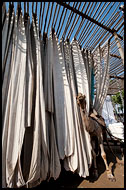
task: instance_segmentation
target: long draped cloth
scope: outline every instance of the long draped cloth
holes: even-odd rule
[[[3,121],[4,119],[5,112],[7,100],[8,89],[10,82],[11,70],[12,68],[10,62],[11,62],[12,54],[13,43],[12,30],[13,32],[12,28],[14,24],[14,10],[13,10],[10,23],[10,27],[8,29],[9,37],[8,35],[9,40],[8,38],[7,48],[4,47],[2,49],[3,52],[2,53],[3,58],[2,63],[4,65],[3,70],[4,71],[3,74],[2,93],[2,111]],[[7,38],[6,33],[4,30],[6,28],[7,31],[6,25],[7,25],[8,16],[8,12],[4,23],[4,24],[2,32],[3,32],[2,35],[2,46],[5,45],[6,39]],[[3,49],[5,48],[5,50]]]
[[[70,156],[73,152],[73,122],[72,107],[70,91],[66,73],[65,66],[59,43],[55,33],[54,33],[52,41],[53,41],[53,50],[52,48],[53,54],[53,74],[54,92],[54,96],[55,116],[55,122],[56,134],[58,149],[60,157],[60,159],[64,159],[65,156]]]
[[[109,41],[105,46],[101,48],[100,46],[95,50],[94,55],[94,69],[96,84],[96,95],[94,104],[94,108],[101,116],[102,109],[104,102],[105,98],[106,98],[109,85],[109,71],[110,67],[109,60]]]
[[[87,113],[89,113],[89,84],[87,75],[85,65],[86,64],[88,63],[84,63],[84,61],[79,45],[77,41],[75,40],[73,40],[72,43],[72,51],[74,68],[76,77],[76,82],[77,96],[79,92],[80,93],[85,94],[86,98],[86,105]]]
[[[45,107],[43,89],[43,83],[42,72],[42,68],[41,51],[39,38],[38,33],[38,25],[37,21],[36,21],[33,16],[32,21],[31,33],[32,43],[32,48],[33,60],[35,76],[34,81],[35,79],[35,86],[34,84],[35,90],[35,110],[34,121],[33,140],[33,145],[31,159],[30,169],[28,178],[27,183],[26,183],[28,187],[33,187],[41,183],[41,181],[45,180],[47,178],[48,170],[48,162],[49,152],[47,142],[47,131],[45,117]]]
[[[20,163],[20,157],[23,140],[24,136],[25,128],[24,126],[25,122],[25,117],[24,113],[25,107],[25,84],[26,62],[26,39],[23,18],[22,14],[21,13],[18,21],[18,15],[16,14],[14,30],[13,41],[12,52],[12,56],[11,60],[9,64],[11,64],[11,69],[10,80],[8,88],[8,93],[6,94],[7,98],[5,113],[3,116],[3,123],[2,144],[2,162],[3,160],[2,169],[2,174],[3,178],[2,179],[3,187],[23,186],[25,183],[23,179]]]
[[[34,187],[41,183],[44,180],[52,178],[56,179],[59,177],[61,170],[60,159],[62,159],[64,164],[65,169],[73,172],[77,172],[80,176],[84,177],[89,176],[89,168],[92,162],[90,137],[85,128],[85,124],[81,115],[79,107],[76,101],[76,96],[81,93],[86,95],[87,107],[88,113],[90,108],[91,73],[92,65],[92,58],[89,52],[82,52],[77,41],[74,40],[71,45],[67,41],[58,43],[57,35],[51,33],[49,39],[46,39],[46,43],[39,37],[39,33],[37,17],[33,14],[31,25],[29,16],[25,25],[22,10],[19,16],[18,9],[15,17],[14,14],[14,9],[11,14],[8,10],[7,16],[3,11],[2,21],[3,23],[2,36],[3,34],[2,65],[3,82],[2,91],[2,117],[3,121],[2,134],[2,187],[21,187],[25,185],[28,187]],[[100,90],[100,86],[98,86],[97,97],[99,96],[101,103],[103,103],[107,88]],[[105,46],[104,51],[104,59],[108,64],[108,50]],[[107,85],[106,75],[108,79],[108,74],[104,74],[102,86]],[[109,65],[105,67],[105,73],[108,73]],[[97,56],[95,59],[95,65],[97,68]],[[100,80],[98,75],[96,74],[97,81]]]
[[[46,40],[46,43],[43,43],[43,41],[41,41],[41,51],[43,63],[43,83],[45,103],[46,117],[46,124],[48,131],[48,140],[49,156],[49,166],[48,177],[48,181],[51,177],[55,179],[56,179],[59,177],[61,170],[60,160],[58,150],[56,139],[56,133],[54,123],[54,100],[53,81],[53,50],[52,52],[53,48],[52,34],[51,33],[49,39]]]
[[[2,25],[3,27],[6,16],[6,6],[5,2],[3,2],[2,9]]]
[[[69,82],[70,89],[72,101],[72,109],[74,121],[74,126],[73,131],[74,129],[74,141],[73,139],[74,147],[74,151],[72,155],[64,159],[64,166],[66,170],[70,170],[74,172],[76,171],[80,176],[84,177],[89,176],[89,168],[91,165],[92,161],[91,150],[90,137],[88,133],[85,129],[85,125],[80,114],[80,111],[77,104],[76,99],[77,93],[77,85],[76,72],[74,66],[74,61],[73,59],[75,55],[73,55],[74,53],[72,49],[74,47],[71,47],[69,43],[66,42],[65,41],[63,50],[66,67],[68,80]],[[81,85],[78,89],[81,89],[82,87]],[[77,59],[78,63],[79,65],[79,61]],[[84,72],[86,71],[81,71]]]
[[[92,53],[90,51],[86,50],[82,50],[82,52],[81,50],[83,58],[86,71],[88,83],[89,89],[89,112],[90,110],[90,109],[93,104],[93,97],[92,93],[94,93],[93,89],[94,89],[93,74],[94,65]]]

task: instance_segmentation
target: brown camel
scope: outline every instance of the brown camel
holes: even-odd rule
[[[86,109],[86,96],[79,93],[77,97],[76,96],[77,102],[78,106],[79,104],[81,114],[85,124],[86,129],[89,133],[91,138],[92,151],[92,155],[94,164],[94,176],[97,177],[98,177],[98,174],[96,162],[96,154],[94,150],[95,150],[95,143],[94,139],[97,137],[98,142],[98,146],[99,146],[101,151],[101,155],[104,161],[106,169],[108,179],[110,179],[112,181],[116,181],[116,180],[111,171],[107,163],[106,154],[104,150],[103,141],[103,137],[106,132],[104,128],[106,125],[103,118],[100,115],[99,117],[97,113],[94,109],[88,116]]]

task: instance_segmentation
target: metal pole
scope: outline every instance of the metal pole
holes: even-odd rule
[[[121,48],[121,44],[119,40],[118,36],[116,32],[114,32],[115,41],[116,41],[118,48],[118,49],[120,53],[120,55],[122,59],[123,65],[124,63],[124,51],[122,47]]]

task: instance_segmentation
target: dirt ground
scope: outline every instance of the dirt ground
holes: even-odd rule
[[[48,182],[45,181],[43,182],[38,186],[35,188],[39,188],[48,189],[46,188],[53,189],[51,188],[56,189],[75,188],[124,188],[124,165],[120,165],[116,163],[116,161],[114,157],[111,153],[105,145],[105,151],[107,154],[107,159],[109,166],[112,170],[112,172],[114,175],[116,179],[116,181],[114,182],[109,181],[109,179],[107,179],[106,171],[105,170],[105,166],[103,161],[100,155],[97,158],[97,164],[98,168],[99,176],[97,180],[93,179],[91,175],[91,169],[90,172],[90,177],[88,177],[85,179],[81,177],[80,178],[78,174],[73,174],[72,172],[66,171],[63,168],[59,178],[56,181],[52,179]],[[112,148],[114,152],[117,156],[118,154],[118,158],[122,159],[120,149],[121,148],[113,146]]]

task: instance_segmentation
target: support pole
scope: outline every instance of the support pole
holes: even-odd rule
[[[124,66],[124,51],[122,47],[121,48],[121,44],[120,41],[116,32],[112,33],[114,34],[115,40],[117,44],[119,52],[120,52],[120,55]]]
[[[118,87],[121,99],[123,108],[124,108],[124,102],[121,91],[120,85],[118,80],[119,80],[121,79],[116,79],[117,87]]]

